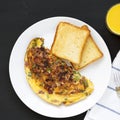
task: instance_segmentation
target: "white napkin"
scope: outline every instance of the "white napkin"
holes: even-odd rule
[[[106,90],[104,94],[98,103],[95,104],[87,113],[84,119],[85,120],[120,120],[120,99],[117,95],[117,94],[115,90],[115,81],[113,80],[113,76],[111,73],[111,79],[109,85],[108,85]],[[112,71],[115,70],[113,71],[119,72],[120,75],[120,49],[119,51],[113,62],[112,67]],[[118,63],[119,61],[119,65],[115,63]]]

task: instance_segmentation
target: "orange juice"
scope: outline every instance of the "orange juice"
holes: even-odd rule
[[[107,13],[106,19],[106,23],[108,27],[111,32],[117,35],[120,35],[120,3],[119,3],[115,5],[110,8]]]

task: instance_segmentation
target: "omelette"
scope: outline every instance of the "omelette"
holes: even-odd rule
[[[55,105],[59,105],[63,104],[66,105],[70,105],[84,99],[92,93],[94,89],[94,86],[92,82],[84,76],[82,75],[77,71],[72,68],[72,66],[67,64],[64,60],[59,58],[52,54],[50,50],[48,48],[44,47],[44,39],[42,38],[36,38],[32,40],[31,41],[28,46],[25,54],[24,63],[25,68],[26,78],[29,84],[32,89],[40,98],[49,103]]]

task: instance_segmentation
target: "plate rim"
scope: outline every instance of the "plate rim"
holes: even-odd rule
[[[63,118],[77,116],[75,115],[81,114],[86,111],[86,110],[81,113],[77,113],[73,115],[65,116],[52,116],[48,115],[50,116],[43,114],[42,114],[32,108],[25,103],[24,102],[19,95],[17,91],[14,86],[13,81],[10,79],[12,79],[11,74],[11,58],[13,57],[11,57],[16,45],[18,42],[17,42],[21,36],[22,36],[24,32],[33,27],[33,26],[38,24],[39,22],[51,19],[57,19],[55,18],[60,19],[64,19],[62,18],[67,19],[65,18],[70,19],[77,21],[76,20],[78,21],[76,22],[81,22],[86,24],[92,28],[99,36],[103,41],[108,51],[107,52],[109,53],[109,57],[110,63],[111,65],[111,58],[109,50],[104,40],[98,32],[91,26],[87,23],[83,21],[76,18],[64,16],[58,16],[54,17],[51,17],[43,19],[31,25],[22,32],[17,39],[13,47],[10,55],[9,64],[9,71],[10,81],[15,92],[18,97],[22,102],[23,103],[30,109],[35,112],[41,115],[54,118]],[[100,99],[104,93],[106,89],[105,89],[103,93],[99,98]],[[110,80],[110,75],[109,78]],[[110,81],[109,79],[108,82]],[[107,84],[106,87],[107,89]]]

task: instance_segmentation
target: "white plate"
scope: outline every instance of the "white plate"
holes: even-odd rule
[[[74,116],[80,114],[84,112],[90,108],[100,99],[104,92],[108,84],[110,76],[111,66],[111,60],[109,52],[107,47],[104,41],[98,33],[90,26],[84,22],[81,21],[73,18],[67,17],[53,17],[38,22],[31,26],[22,33],[16,42],[11,53],[9,67],[9,71],[12,85],[15,91],[18,96],[26,106],[27,106],[32,110],[36,112],[45,116],[59,118],[69,117]],[[88,26],[95,41],[103,53],[104,54],[103,58],[95,62],[81,70],[81,74],[82,74],[88,77],[94,84],[94,92],[86,99],[70,106],[55,106],[45,102],[35,94],[29,86],[26,79],[24,69],[24,56],[28,45],[31,40],[36,37],[43,37],[45,40],[45,46],[50,47],[53,41],[54,36],[56,28],[56,27],[60,21],[64,21],[72,23],[72,24],[80,26],[85,24],[88,25]]]

